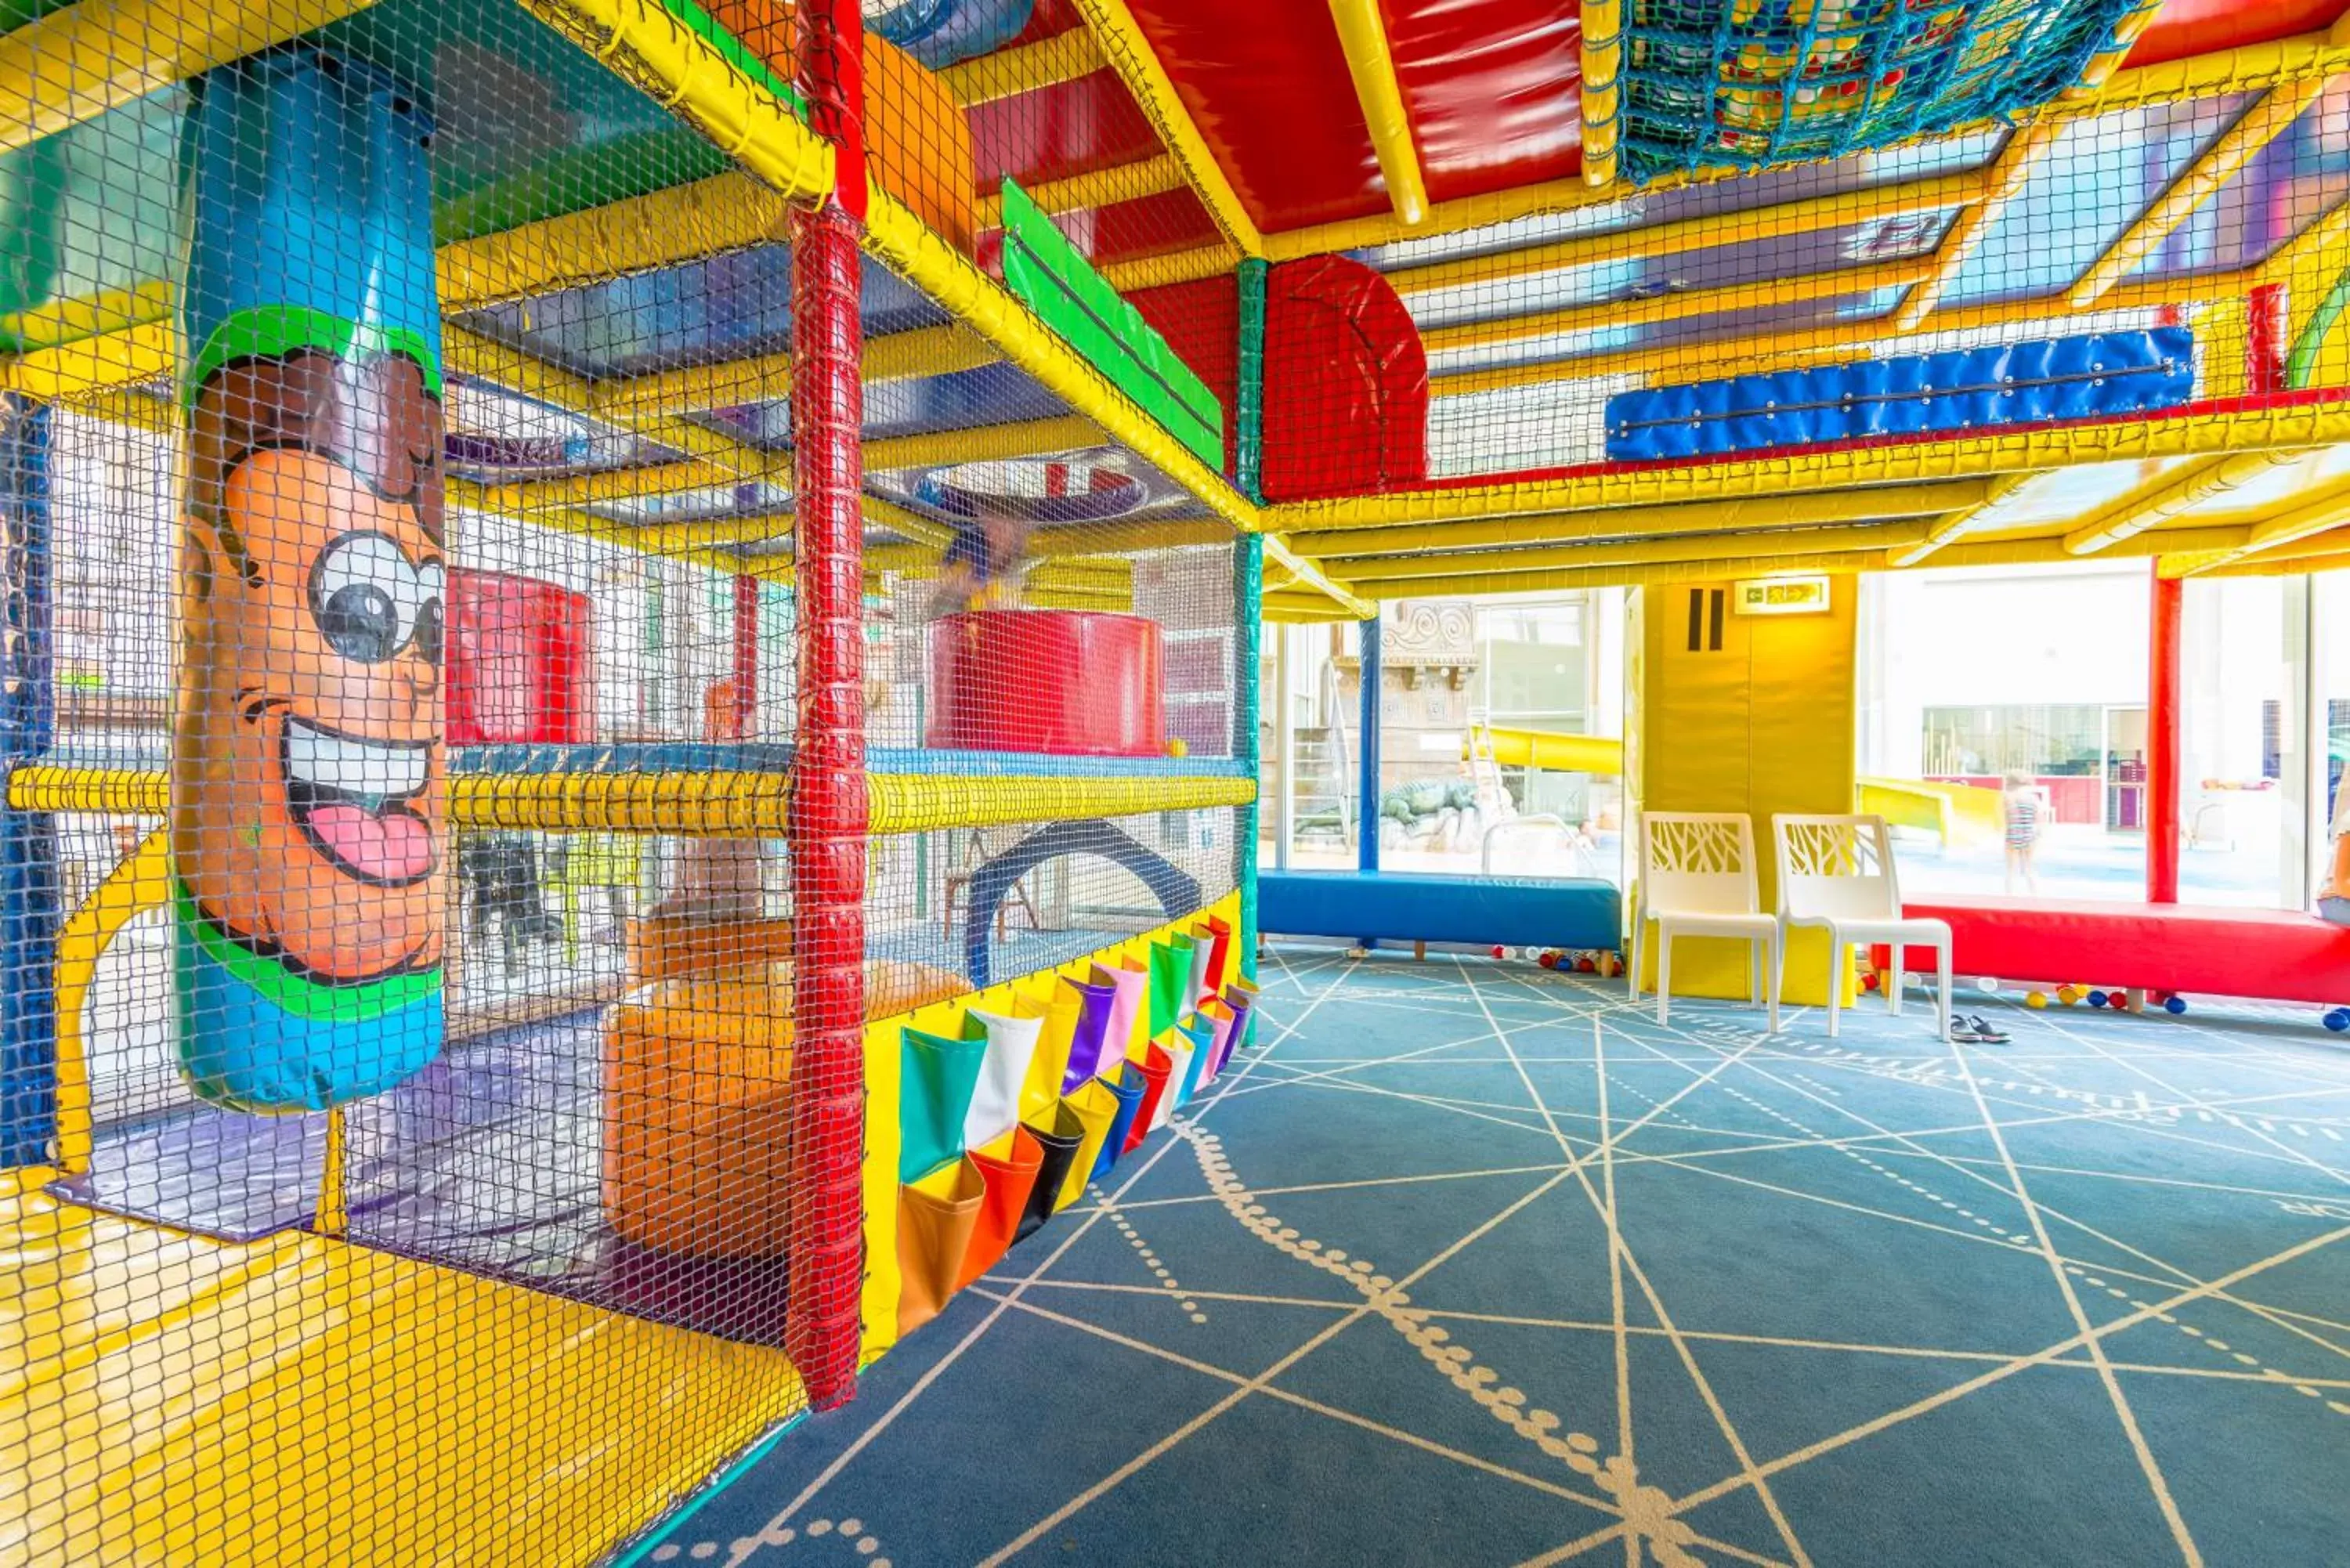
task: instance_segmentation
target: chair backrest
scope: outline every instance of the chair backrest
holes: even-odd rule
[[[1883,816],[1873,815],[1779,815],[1773,817],[1776,853],[1778,913],[1788,919],[1891,919],[1900,917],[1901,904],[1889,833]]]
[[[1745,814],[1648,813],[1641,817],[1642,867],[1641,899],[1643,913],[1752,914],[1761,910],[1752,821]]]

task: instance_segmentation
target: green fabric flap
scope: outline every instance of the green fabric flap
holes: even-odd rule
[[[906,1184],[963,1153],[963,1127],[979,1079],[986,1048],[985,1039],[954,1041],[909,1027],[901,1029],[900,1148],[899,1179]]]
[[[1132,305],[1123,299],[1014,181],[1003,182],[1003,266],[1006,285],[1044,320],[1205,463],[1222,472],[1223,465],[1222,410],[1216,398]]]

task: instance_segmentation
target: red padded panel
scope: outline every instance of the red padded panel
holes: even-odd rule
[[[1224,412],[1225,472],[1233,472],[1237,423],[1238,299],[1236,280],[1229,276],[1136,292],[1128,298],[1217,398]]]
[[[1930,902],[1905,900],[1905,915],[1945,919],[1952,926],[1954,970],[1960,976],[2101,988],[2140,988],[2333,1004],[2350,1002],[2350,931],[2306,913],[2184,905],[2166,906],[1951,897]],[[1913,948],[1906,968],[1931,970],[1931,954]]]
[[[1426,477],[1427,364],[1418,329],[1392,287],[1377,272],[1345,257],[1326,256],[1274,266],[1268,279],[1263,485],[1269,500],[1367,493]]]
[[[1043,182],[1153,157],[1160,151],[1156,134],[1118,78],[1107,68],[1076,79],[969,110],[979,192],[992,194],[1007,173],[1031,188]]]
[[[1387,206],[1374,154],[1327,6],[1315,0],[1130,0],[1130,9],[1253,220],[1269,230],[1384,212]]]
[[[1382,9],[1430,198],[1439,202],[1570,176],[1580,170],[1579,6],[1571,0],[1385,0]]]
[[[2343,0],[2169,0],[2133,47],[2126,64],[2143,66],[2324,30],[2345,12]]]
[[[1071,0],[1037,0],[1028,24],[1013,42],[1015,47],[1041,41],[1082,25],[1082,18]]]
[[[1326,5],[1297,0],[1131,0],[1131,10],[1252,217],[1268,231],[1378,213],[1389,208],[1376,158]],[[1440,201],[1568,175],[1579,166],[1578,11],[1575,0],[1382,0],[1382,13],[1430,193]]]

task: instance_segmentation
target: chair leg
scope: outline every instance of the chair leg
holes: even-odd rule
[[[1646,922],[1645,917],[1636,914],[1629,936],[1627,971],[1629,1000],[1634,1005],[1638,1002],[1641,995],[1640,971],[1642,942]]]
[[[1660,923],[1658,937],[1658,948],[1659,969],[1658,992],[1658,1022],[1661,1026],[1669,1023],[1670,989],[1670,964],[1672,950],[1672,933]]]
[[[1898,1016],[1901,1010],[1904,988],[1903,982],[1906,972],[1906,949],[1898,943],[1892,946],[1889,970],[1883,985],[1888,1015]]]
[[[1750,1006],[1762,1000],[1762,940],[1758,938],[1749,943],[1748,983],[1749,987],[1747,1001]]]
[[[1831,931],[1827,971],[1828,995],[1828,1033],[1833,1038],[1840,1035],[1841,990],[1844,980],[1843,966],[1848,960],[1848,951]]]
[[[1780,1032],[1780,981],[1782,960],[1779,933],[1775,929],[1762,940],[1760,945],[1763,950],[1765,988],[1769,1030],[1774,1034]]]
[[[1947,942],[1938,945],[1937,954],[1940,1033],[1940,1039],[1946,1042],[1950,1039],[1953,1023],[1953,1002],[1952,953],[1950,945]]]

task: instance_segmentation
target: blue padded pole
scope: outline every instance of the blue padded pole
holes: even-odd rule
[[[1260,257],[1242,259],[1238,267],[1239,337],[1234,462],[1237,487],[1253,502],[1263,504],[1261,479],[1263,392],[1263,346],[1268,264]],[[1247,765],[1249,776],[1262,780],[1260,658],[1262,615],[1263,539],[1250,534],[1234,542],[1235,622],[1232,753]],[[1261,805],[1253,802],[1240,812],[1238,861],[1241,919],[1238,934],[1240,972],[1253,983],[1256,978],[1259,917],[1259,846]]]
[[[52,815],[0,808],[0,1167],[20,1167],[47,1160],[55,1128],[56,1066],[55,959],[61,913],[57,836]],[[49,751],[55,737],[49,473],[52,414],[47,407],[12,395],[0,403],[0,775]]]
[[[1368,874],[1378,870],[1378,826],[1380,791],[1380,730],[1381,618],[1377,613],[1361,624],[1359,749],[1358,868]]]

